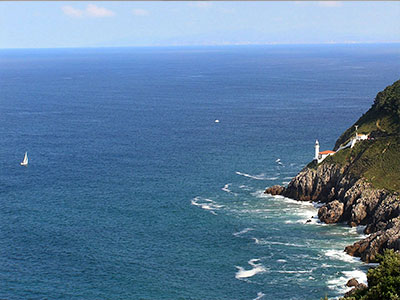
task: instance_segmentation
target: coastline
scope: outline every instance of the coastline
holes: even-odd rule
[[[350,245],[345,246],[341,252],[331,255],[345,255],[350,263],[352,259],[359,259],[369,268],[376,265],[375,261],[377,254],[382,254],[384,249],[389,248],[399,251],[398,238],[400,228],[398,195],[382,189],[376,189],[362,179],[349,177],[344,170],[333,164],[326,164],[322,163],[315,170],[307,166],[294,177],[286,187],[277,185],[267,188],[264,193],[273,197],[286,197],[294,201],[312,203],[318,210],[318,215],[306,220],[305,224],[310,223],[336,226],[340,224],[347,227],[349,231],[359,231],[359,240]],[[357,272],[342,272],[343,276],[328,282],[328,288],[338,287],[343,295],[348,295],[367,285],[366,269],[362,274]],[[352,279],[356,279],[358,284],[354,287],[348,287],[347,283]]]

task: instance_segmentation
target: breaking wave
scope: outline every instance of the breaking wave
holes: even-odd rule
[[[197,196],[191,200],[191,204],[195,206],[197,206],[205,210],[207,210],[211,212],[209,213],[216,214],[215,210],[219,210],[219,209],[224,207],[224,205],[220,205],[218,204],[214,201],[210,199]]]
[[[261,292],[258,292],[257,295],[257,297],[252,300],[259,300],[263,298],[264,298],[265,294]]]
[[[236,267],[238,270],[235,276],[236,279],[240,279],[247,278],[251,277],[259,273],[262,273],[267,271],[265,267],[262,264],[258,263],[256,263],[260,261],[259,259],[250,259],[252,260],[248,261],[248,264],[253,267],[253,268],[249,270],[245,270],[243,267],[237,266]]]
[[[367,282],[367,277],[365,273],[363,271],[359,270],[354,270],[350,271],[343,271],[341,272],[342,276],[332,279],[328,280],[327,283],[328,288],[332,290],[336,290],[340,293],[343,294],[352,289],[352,287],[347,287],[346,284],[351,278],[355,278],[359,283],[363,283],[366,284]]]
[[[345,252],[343,250],[331,249],[332,250],[327,250],[325,253],[325,255],[331,259],[335,260],[339,260],[350,263],[354,263],[358,261],[360,259],[349,255]]]
[[[234,172],[238,175],[250,178],[257,180],[275,180],[279,178],[277,177],[266,177],[266,175],[264,173],[256,175],[254,175],[243,173],[238,171]]]

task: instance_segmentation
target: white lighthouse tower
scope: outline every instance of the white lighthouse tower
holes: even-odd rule
[[[316,140],[315,145],[315,155],[314,159],[318,161],[319,159],[320,146],[318,140]]]

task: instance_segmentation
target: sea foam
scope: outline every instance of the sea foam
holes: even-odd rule
[[[332,249],[325,251],[325,255],[331,259],[335,260],[339,260],[350,263],[354,263],[360,260],[358,259],[360,258],[356,258],[347,254],[347,253],[342,250]]]
[[[343,294],[350,290],[351,290],[352,287],[347,287],[346,284],[351,278],[355,278],[359,283],[363,283],[366,284],[367,282],[367,277],[365,273],[363,271],[359,270],[353,270],[351,271],[343,271],[341,272],[342,276],[328,280],[327,283],[328,288],[333,289],[331,290],[336,290],[340,293]]]
[[[275,180],[279,178],[277,177],[265,177],[267,176],[263,173],[257,175],[253,175],[236,171],[235,173],[238,175],[246,177],[257,180]]]
[[[255,229],[251,228],[246,228],[238,232],[233,233],[234,236],[239,236]]]
[[[248,264],[253,267],[253,268],[249,270],[245,270],[243,267],[237,266],[235,267],[239,270],[236,273],[235,278],[238,279],[248,278],[260,273],[266,272],[266,269],[262,264],[258,263],[256,263],[260,261],[259,259],[252,259],[248,261]]]
[[[224,205],[220,205],[215,202],[214,200],[197,196],[191,200],[191,204],[195,206],[197,206],[205,210],[207,210],[211,213],[215,215],[216,214],[215,210],[219,210],[219,209],[224,207]]]
[[[259,300],[263,298],[264,298],[265,294],[261,292],[258,292],[257,295],[257,297],[252,300]]]

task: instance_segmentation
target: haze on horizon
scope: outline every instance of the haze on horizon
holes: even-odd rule
[[[0,48],[35,48],[80,47],[170,46],[271,44],[363,43],[383,43],[400,42],[400,2],[350,2],[330,1],[256,2],[191,2],[187,1],[171,2],[154,2],[150,1],[134,2],[60,2],[0,2]]]

